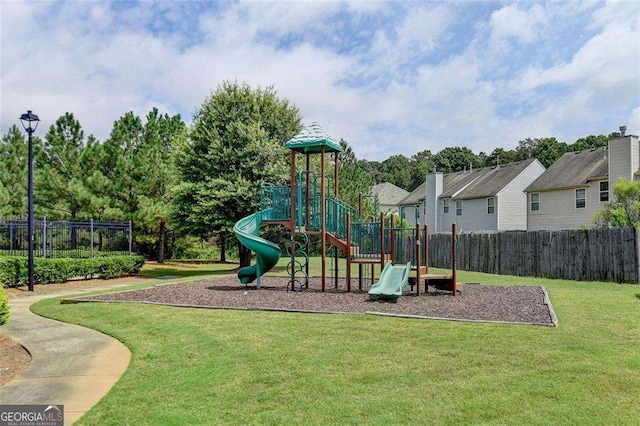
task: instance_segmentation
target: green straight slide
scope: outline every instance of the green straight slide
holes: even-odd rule
[[[381,274],[379,281],[373,285],[369,291],[369,295],[373,295],[386,298],[396,298],[402,295],[404,289],[407,285],[409,276],[411,269],[411,262],[409,262],[404,266],[393,266],[389,261],[385,266]]]
[[[238,277],[243,284],[248,284],[258,278],[258,287],[260,287],[260,277],[274,267],[277,263],[281,255],[281,251],[278,245],[263,238],[259,237],[261,221],[265,218],[270,218],[273,210],[269,208],[246,217],[238,221],[233,228],[237,238],[243,245],[255,253],[257,262],[253,265],[241,268],[238,272]]]

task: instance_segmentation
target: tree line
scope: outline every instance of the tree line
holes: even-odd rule
[[[389,182],[411,192],[424,182],[426,174],[435,171],[446,173],[456,172],[473,168],[490,167],[502,164],[536,158],[547,168],[565,153],[606,146],[614,134],[606,135],[592,135],[581,138],[571,144],[558,141],[555,137],[539,138],[529,138],[519,141],[515,149],[507,150],[498,147],[489,153],[481,152],[477,155],[467,147],[447,147],[434,154],[429,150],[422,150],[409,158],[402,155],[394,155],[381,162],[374,161],[360,160],[363,168],[372,176],[374,183]]]
[[[59,219],[131,220],[133,226],[136,251],[161,262],[172,245],[167,240],[169,233],[173,241],[187,239],[212,242],[220,248],[221,261],[225,261],[227,252],[236,250],[242,264],[248,264],[250,252],[238,244],[232,232],[234,222],[260,208],[260,184],[287,185],[289,180],[289,152],[283,144],[302,129],[302,117],[298,109],[271,87],[263,88],[225,81],[208,95],[196,111],[191,125],[187,126],[179,115],[163,114],[155,107],[143,119],[129,111],[114,122],[109,137],[101,142],[92,135],[86,136],[79,122],[70,111],[56,120],[43,137],[34,137],[35,195],[35,215]],[[409,158],[397,154],[382,162],[359,160],[347,142],[340,139],[345,152],[340,155],[340,198],[355,207],[359,193],[368,193],[374,183],[389,181],[402,188],[412,190],[423,182],[426,174],[434,169],[447,173],[473,167],[481,167],[536,157],[548,166],[565,152],[606,145],[609,137],[601,135],[583,138],[570,145],[552,138],[523,140],[515,150],[496,149],[490,154],[475,154],[466,147],[446,148],[435,154],[426,149]],[[24,132],[13,124],[0,140],[0,217],[25,217],[27,210],[27,142]],[[312,158],[311,168],[319,174],[319,158]],[[333,187],[333,174],[327,173],[329,189]],[[305,164],[302,156],[295,164]]]
[[[286,185],[289,179],[289,152],[283,144],[302,129],[302,116],[297,108],[278,96],[274,88],[256,88],[234,82],[224,82],[204,100],[195,114],[192,125],[187,127],[179,115],[162,114],[154,107],[143,119],[129,111],[114,122],[109,138],[101,142],[92,135],[86,136],[81,125],[72,113],[65,113],[48,130],[44,137],[34,137],[34,193],[35,215],[61,219],[130,220],[133,225],[135,250],[163,262],[169,231],[174,238],[196,237],[200,241],[212,241],[220,247],[221,260],[225,261],[229,243],[237,243],[231,229],[236,221],[259,208],[261,184]],[[13,124],[0,140],[0,217],[25,217],[27,212],[27,142],[24,132]],[[373,181],[361,167],[346,141],[340,140],[345,151],[340,158],[342,165],[339,178],[343,183],[341,197],[353,204],[359,192],[368,192]],[[234,245],[243,262],[247,263],[251,252]],[[319,172],[320,163],[314,159],[311,167]]]

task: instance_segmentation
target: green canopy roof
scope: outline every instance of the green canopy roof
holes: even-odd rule
[[[327,134],[318,124],[314,122],[308,127],[295,136],[285,144],[285,148],[291,149],[301,153],[320,153],[323,145],[325,148],[325,152],[342,152],[344,151],[340,144]]]

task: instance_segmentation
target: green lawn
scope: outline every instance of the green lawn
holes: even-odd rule
[[[559,327],[450,322],[357,315],[326,315],[193,309],[129,304],[94,304],[60,305],[56,299],[43,301],[34,306],[36,313],[94,328],[122,340],[133,352],[130,367],[109,394],[79,421],[83,424],[307,424],[635,424],[640,416],[640,320],[640,286],[507,277],[460,272],[461,281],[497,284],[542,284],[547,288],[559,320]],[[226,265],[210,268],[213,274],[235,265]],[[311,271],[318,271],[316,258]]]

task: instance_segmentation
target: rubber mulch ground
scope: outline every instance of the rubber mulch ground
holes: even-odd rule
[[[287,292],[288,277],[263,277],[261,288],[257,289],[255,283],[246,286],[239,283],[235,276],[225,276],[184,283],[157,285],[152,288],[73,299],[85,301],[138,302],[185,306],[236,309],[259,309],[343,313],[364,313],[369,312],[461,320],[510,322],[546,325],[554,325],[552,310],[542,286],[496,286],[476,284],[465,284],[461,293],[454,297],[449,292],[439,291],[430,287],[428,292],[416,297],[407,286],[404,295],[393,302],[370,299],[365,289],[358,290],[358,280],[352,280],[352,292],[345,292],[345,279],[339,280],[338,289],[328,279],[325,293],[321,293],[321,278],[310,278],[309,288],[302,291]]]

